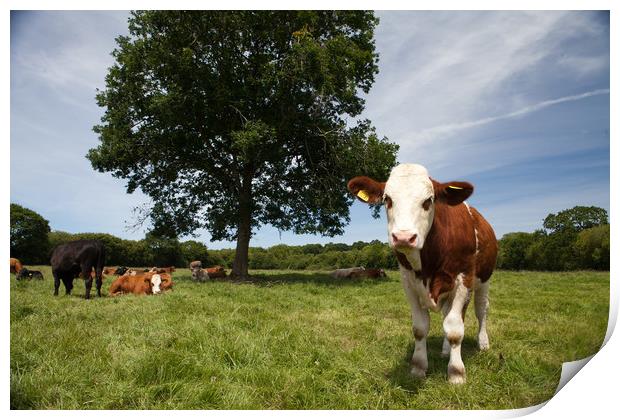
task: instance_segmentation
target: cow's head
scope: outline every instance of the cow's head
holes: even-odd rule
[[[16,276],[16,280],[19,280],[23,278],[31,278],[32,276],[31,272],[26,268],[24,267],[18,272]]]
[[[113,274],[116,275],[124,275],[128,270],[128,268],[124,266],[119,266],[114,272]]]
[[[154,274],[150,279],[152,294],[157,294],[161,293],[161,289],[160,287],[162,282],[161,275],[159,274]]]
[[[388,240],[391,247],[397,251],[410,255],[412,251],[422,249],[433,222],[436,202],[441,202],[451,205],[460,204],[472,194],[473,186],[466,182],[459,182],[439,183],[430,178],[427,171],[423,166],[415,164],[401,164],[392,169],[390,176],[386,182],[378,182],[370,178],[362,176],[351,179],[348,184],[348,189],[361,201],[369,204],[384,203],[388,221]]]

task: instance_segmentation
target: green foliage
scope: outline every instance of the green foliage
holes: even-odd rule
[[[575,206],[573,208],[561,211],[556,214],[550,214],[544,219],[543,226],[550,234],[565,232],[579,232],[585,229],[601,225],[608,224],[608,218],[606,210],[593,206]]]
[[[48,262],[47,257],[50,247],[48,239],[48,234],[50,230],[49,222],[36,212],[16,204],[11,203],[10,208],[10,253],[11,257],[18,258],[22,263],[29,264],[42,264]]]
[[[193,240],[188,240],[180,244],[182,254],[187,263],[194,261],[200,261],[207,266],[210,259],[209,253],[207,247],[203,243]]]
[[[532,245],[535,239],[535,234],[522,232],[513,232],[504,235],[499,242],[498,267],[509,270],[521,270],[526,268],[526,257],[528,248]]]
[[[141,11],[132,13],[129,23],[130,36],[117,38],[118,47],[113,52],[115,62],[108,70],[105,89],[97,94],[97,104],[106,109],[100,125],[93,127],[101,142],[87,156],[95,169],[127,180],[128,193],[140,188],[154,203],[149,212],[156,234],[169,237],[191,233],[198,228],[206,228],[214,239],[238,240],[242,259],[253,229],[265,224],[299,233],[341,234],[349,216],[350,197],[345,186],[348,179],[361,173],[384,179],[395,162],[398,146],[378,136],[369,121],[352,122],[363,111],[364,101],[360,95],[368,92],[378,71],[373,32],[378,21],[371,11]]]
[[[187,266],[188,262],[183,254],[181,244],[176,237],[168,237],[158,236],[150,232],[149,232],[142,241],[153,257],[153,265],[159,267],[172,266],[183,267]]]
[[[605,225],[597,226],[582,230],[578,235],[574,244],[574,250],[580,267],[584,268],[600,270],[610,270],[610,225]]]
[[[578,206],[570,209],[564,210],[556,214],[548,214],[543,223],[545,230],[538,230],[533,233],[516,232],[504,235],[499,242],[498,267],[503,269],[564,271],[579,269],[590,269],[609,270],[610,249],[609,245],[610,235],[607,213],[603,208]]]

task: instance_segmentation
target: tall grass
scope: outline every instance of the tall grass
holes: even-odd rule
[[[322,272],[255,271],[262,280],[253,284],[234,284],[224,280],[201,284],[192,282],[187,269],[175,273],[176,289],[161,296],[131,296],[95,298],[86,302],[82,281],[77,280],[73,296],[54,296],[50,267],[39,267],[44,273],[45,281],[29,280],[17,283],[11,274],[11,407],[17,409],[474,409],[518,408],[537,404],[551,398],[558,383],[562,362],[582,358],[598,351],[606,330],[609,299],[609,274],[592,272],[557,273],[499,272],[493,275],[488,330],[492,349],[483,353],[476,350],[476,322],[473,309],[467,313],[463,358],[467,371],[467,383],[459,387],[448,385],[446,375],[447,361],[440,356],[442,340],[441,315],[431,314],[428,379],[420,380],[409,377],[409,361],[413,350],[410,313],[396,271],[383,280],[335,281]],[[106,292],[111,280],[105,280],[103,288]]]

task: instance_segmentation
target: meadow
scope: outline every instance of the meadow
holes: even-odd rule
[[[49,267],[41,266],[46,279],[16,282],[14,274],[10,278],[10,359],[11,381],[10,404],[12,409],[506,409],[533,406],[551,398],[558,384],[562,363],[591,355],[599,349],[606,331],[609,303],[609,272],[496,272],[492,278],[488,324],[491,350],[479,353],[476,343],[477,323],[472,305],[467,313],[463,357],[467,372],[467,383],[460,387],[447,384],[447,360],[441,357],[442,331],[440,314],[432,313],[429,340],[429,368],[425,381],[409,377],[409,361],[413,351],[410,312],[396,271],[379,280],[334,280],[324,272],[271,270],[250,272],[260,280],[253,283],[233,283],[227,280],[193,283],[188,269],[174,272],[175,290],[159,296],[126,296],[83,299],[83,281],[76,280],[73,295],[53,297],[53,281]],[[104,296],[112,281],[104,280]]]

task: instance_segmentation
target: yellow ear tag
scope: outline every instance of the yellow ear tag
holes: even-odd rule
[[[368,202],[369,198],[369,195],[367,191],[363,190],[359,190],[357,194],[358,197],[365,202]]]
[[[448,188],[460,190],[464,189],[463,188],[455,186],[450,185],[449,187],[448,185]]]

